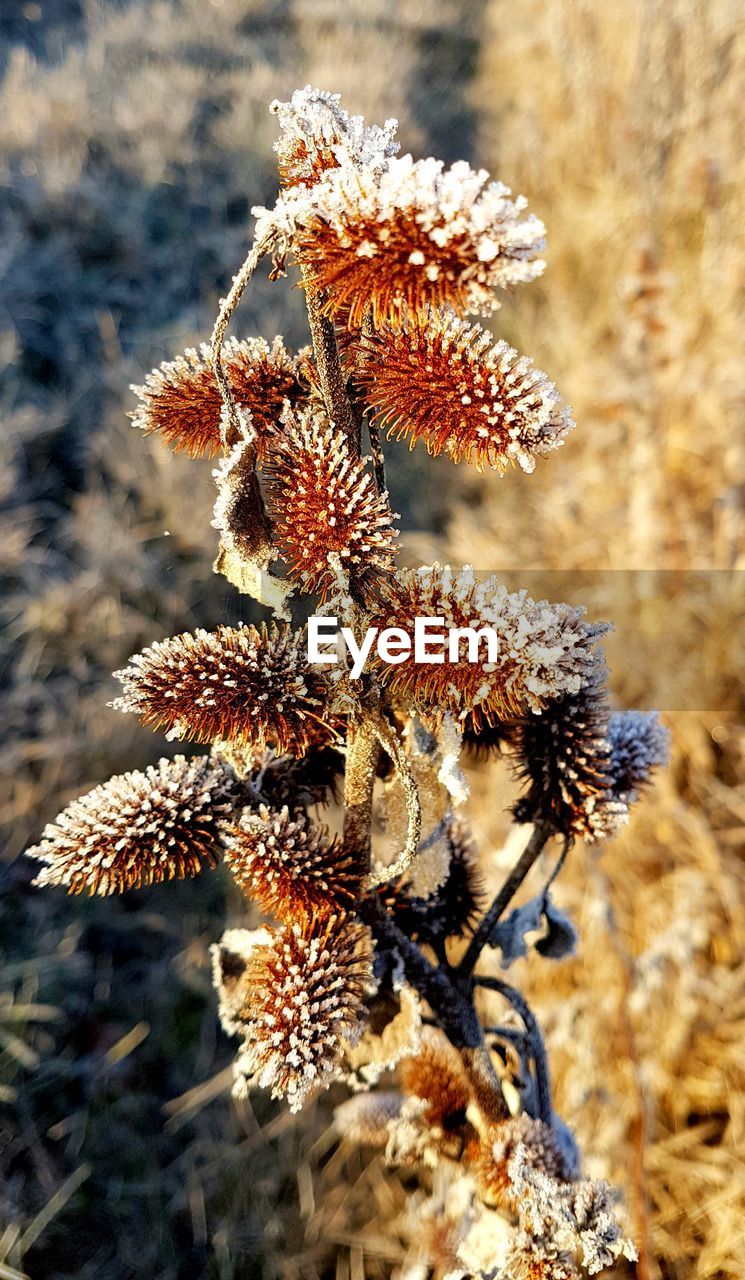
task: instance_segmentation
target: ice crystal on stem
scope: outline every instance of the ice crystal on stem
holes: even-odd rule
[[[235,1065],[235,1091],[264,1086],[295,1109],[334,1080],[361,1091],[335,1113],[340,1135],[382,1148],[388,1165],[429,1170],[432,1193],[418,1192],[417,1219],[448,1275],[510,1280],[576,1280],[633,1257],[606,1186],[580,1179],[575,1139],[553,1108],[548,1055],[537,1019],[521,993],[481,967],[485,949],[499,947],[503,964],[558,962],[578,945],[577,931],[549,892],[575,840],[613,835],[668,748],[655,716],[608,712],[605,662],[597,643],[606,629],[569,604],[538,602],[468,568],[395,569],[397,528],[389,502],[381,427],[459,462],[505,471],[514,462],[526,471],[561,444],[572,423],[552,381],[506,344],[459,317],[497,308],[496,290],[532,280],[542,271],[543,226],[507,188],[466,165],[395,156],[394,121],[377,128],[344,111],[337,95],[307,88],[273,107],[280,130],[277,152],[282,189],[274,208],[258,210],[256,237],[220,308],[210,344],[159,367],[137,389],[136,426],[188,456],[218,456],[213,526],[220,534],[214,570],[273,612],[273,622],[183,633],[157,642],[129,660],[115,706],[174,738],[212,743],[211,756],[169,761],[111,779],[65,809],[30,853],[44,864],[36,883],[106,893],[194,875],[223,857],[240,893],[275,922],[259,929],[229,929],[212,951],[222,1024],[242,1044]],[[462,746],[509,758],[524,787],[513,813],[531,832],[490,905],[485,894],[487,853],[475,849],[464,812],[469,790],[459,763]],[[280,340],[227,338],[228,325],[255,270],[268,259],[274,281],[294,257],[305,293],[313,351],[291,357]],[[361,668],[310,661],[304,617],[320,604],[353,639],[398,627],[404,645],[389,663],[380,647]],[[484,1026],[478,996],[483,987],[510,1007],[504,1023]],[[422,619],[436,627],[435,662],[422,661],[415,642]],[[529,877],[536,881],[544,850],[552,862],[518,907],[513,901]]]

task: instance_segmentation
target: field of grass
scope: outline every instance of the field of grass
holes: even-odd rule
[[[560,1110],[577,1130],[590,1170],[623,1188],[643,1280],[740,1280],[745,1273],[745,761],[744,702],[745,434],[743,430],[743,39],[740,6],[729,0],[624,0],[620,5],[554,0],[348,0],[11,0],[0,16],[0,598],[3,749],[0,766],[0,1276],[80,1280],[417,1277],[430,1274],[403,1180],[366,1155],[337,1148],[329,1129],[332,1095],[296,1119],[261,1095],[240,1106],[229,1098],[231,1047],[217,1026],[207,947],[243,909],[223,874],[110,900],[70,900],[29,887],[35,869],[20,854],[64,803],[102,779],[162,755],[163,741],[108,709],[114,669],[153,638],[246,615],[235,592],[213,573],[210,466],[172,457],[129,426],[130,386],[156,362],[208,336],[218,299],[246,251],[251,205],[270,202],[276,186],[268,101],[308,82],[343,92],[346,107],[378,121],[396,114],[406,149],[482,164],[526,196],[549,228],[548,272],[497,313],[491,326],[545,369],[573,405],[577,431],[533,476],[483,477],[395,446],[390,469],[395,509],[404,513],[411,556],[470,562],[618,621],[608,646],[619,703],[661,707],[673,733],[673,761],[622,837],[599,856],[577,849],[559,894],[581,924],[582,949],[549,986],[527,967],[519,974],[547,1029]],[[239,330],[305,342],[300,293],[258,281],[242,311]],[[501,849],[511,782],[478,764],[472,772],[481,845]]]

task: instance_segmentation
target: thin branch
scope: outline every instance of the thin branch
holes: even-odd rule
[[[305,292],[308,317],[317,369],[324,401],[329,418],[334,426],[346,437],[354,458],[361,455],[361,434],[347,391],[346,379],[341,366],[333,322],[323,313],[324,293],[313,290],[307,271],[301,268]]]
[[[458,972],[461,977],[467,977],[471,975],[495,925],[499,920],[542,852],[546,843],[555,832],[555,828],[551,822],[541,821],[536,824],[524,851],[480,922],[458,967]]]
[[[369,875],[366,887],[372,888],[398,878],[407,871],[417,854],[421,835],[422,814],[418,788],[412,772],[408,758],[395,732],[384,718],[378,714],[373,721],[373,728],[378,740],[391,759],[404,792],[408,823],[407,835],[404,847],[395,862]]]
[[[373,894],[363,901],[361,913],[377,937],[398,952],[408,981],[428,1003],[452,1045],[460,1051],[463,1063],[472,1085],[476,1100],[486,1116],[493,1119],[503,1119],[509,1111],[471,999],[444,968],[433,965],[414,942],[398,928],[377,896]]]
[[[350,724],[347,737],[347,749],[344,780],[344,817],[343,838],[348,849],[358,852],[369,866],[371,841],[371,815],[374,783],[379,751],[379,742],[368,717],[366,717]]]
[[[480,976],[475,979],[476,985],[496,992],[504,997],[514,1008],[522,1020],[526,1030],[529,1047],[534,1061],[539,1118],[550,1127],[553,1121],[550,1075],[544,1040],[538,1023],[526,999],[515,988],[495,977],[487,976]],[[496,1029],[488,1028],[486,1033],[491,1033]]]
[[[210,352],[213,370],[227,413],[228,420],[233,431],[240,437],[241,425],[229,379],[225,371],[222,358],[222,348],[229,323],[252,276],[263,257],[269,252],[271,245],[269,237],[254,243],[237,275],[227,296],[222,302],[212,334]]]
[[[372,415],[368,415],[367,426],[373,464],[373,469],[377,492],[382,494],[387,492],[387,485],[384,456],[380,431],[375,420]]]

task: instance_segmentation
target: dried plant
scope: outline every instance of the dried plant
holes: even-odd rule
[[[531,280],[542,270],[543,227],[506,188],[464,165],[396,158],[392,121],[376,130],[345,114],[336,96],[307,89],[274,108],[282,131],[277,150],[283,187],[274,209],[257,209],[256,239],[220,311],[209,350],[165,367],[146,382],[136,422],[186,453],[222,451],[214,522],[222,537],[216,569],[275,609],[275,623],[182,634],[149,646],[120,674],[124,693],[115,705],[176,738],[211,743],[211,754],[107,783],[62,813],[33,854],[46,862],[38,881],[105,892],[212,866],[220,848],[240,890],[279,922],[253,932],[231,929],[212,951],[224,1028],[243,1042],[236,1064],[236,1092],[261,1084],[296,1110],[318,1089],[347,1076],[359,1089],[394,1071],[399,1085],[345,1105],[338,1118],[350,1137],[380,1143],[392,1165],[432,1168],[459,1211],[459,1226],[442,1234],[461,1274],[554,1278],[596,1273],[635,1253],[618,1224],[609,1188],[580,1176],[576,1143],[554,1109],[546,1050],[536,1017],[521,991],[484,971],[481,959],[492,949],[506,966],[530,948],[552,962],[572,952],[578,934],[550,893],[575,838],[612,835],[666,750],[665,733],[654,716],[608,714],[602,624],[590,624],[570,605],[539,602],[465,569],[394,570],[395,530],[376,425],[380,421],[450,457],[501,471],[511,459],[530,471],[534,458],[558,445],[571,424],[551,384],[502,343],[495,347],[452,315],[495,309],[494,289]],[[484,909],[482,869],[460,811],[468,798],[458,756],[465,745],[503,745],[528,787],[515,812],[532,832],[492,903]],[[275,279],[294,261],[305,291],[313,353],[299,361],[278,345],[225,343],[227,326],[254,271],[265,258]],[[287,620],[298,585],[322,602],[351,643],[391,628],[399,648],[358,669],[344,654],[311,659],[308,630]],[[439,664],[416,656],[417,620],[441,619],[450,632],[487,628],[497,648],[492,655],[452,652]],[[342,755],[344,784],[341,832],[332,836],[308,811],[331,801]],[[544,855],[555,855],[537,894],[516,908],[512,901]],[[484,991],[506,1006],[504,1021],[486,1026],[479,1012]],[[421,353],[436,366],[437,421],[426,378]],[[376,815],[395,844],[382,857]],[[483,424],[469,401],[484,395]],[[289,577],[271,572],[284,559]]]

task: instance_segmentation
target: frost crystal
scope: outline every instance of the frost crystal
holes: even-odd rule
[[[375,176],[380,172],[400,147],[395,140],[397,121],[391,117],[383,126],[366,126],[362,116],[350,116],[340,106],[341,96],[307,87],[294,92],[289,102],[273,101],[270,109],[278,118],[282,136],[274,145],[284,187],[312,187],[330,170],[346,163]]]
[[[491,312],[498,306],[492,291],[535,279],[546,265],[538,256],[545,244],[543,223],[526,211],[525,198],[510,199],[510,189],[460,161],[447,170],[441,161],[430,159],[415,162],[409,155],[389,160],[379,176],[366,175],[350,164],[330,171],[292,210],[296,226],[295,250],[306,267],[313,289],[328,291],[327,312],[345,317],[351,327],[358,329],[369,306],[375,326],[400,322],[403,308],[423,316],[428,308],[448,305],[460,312]]]

